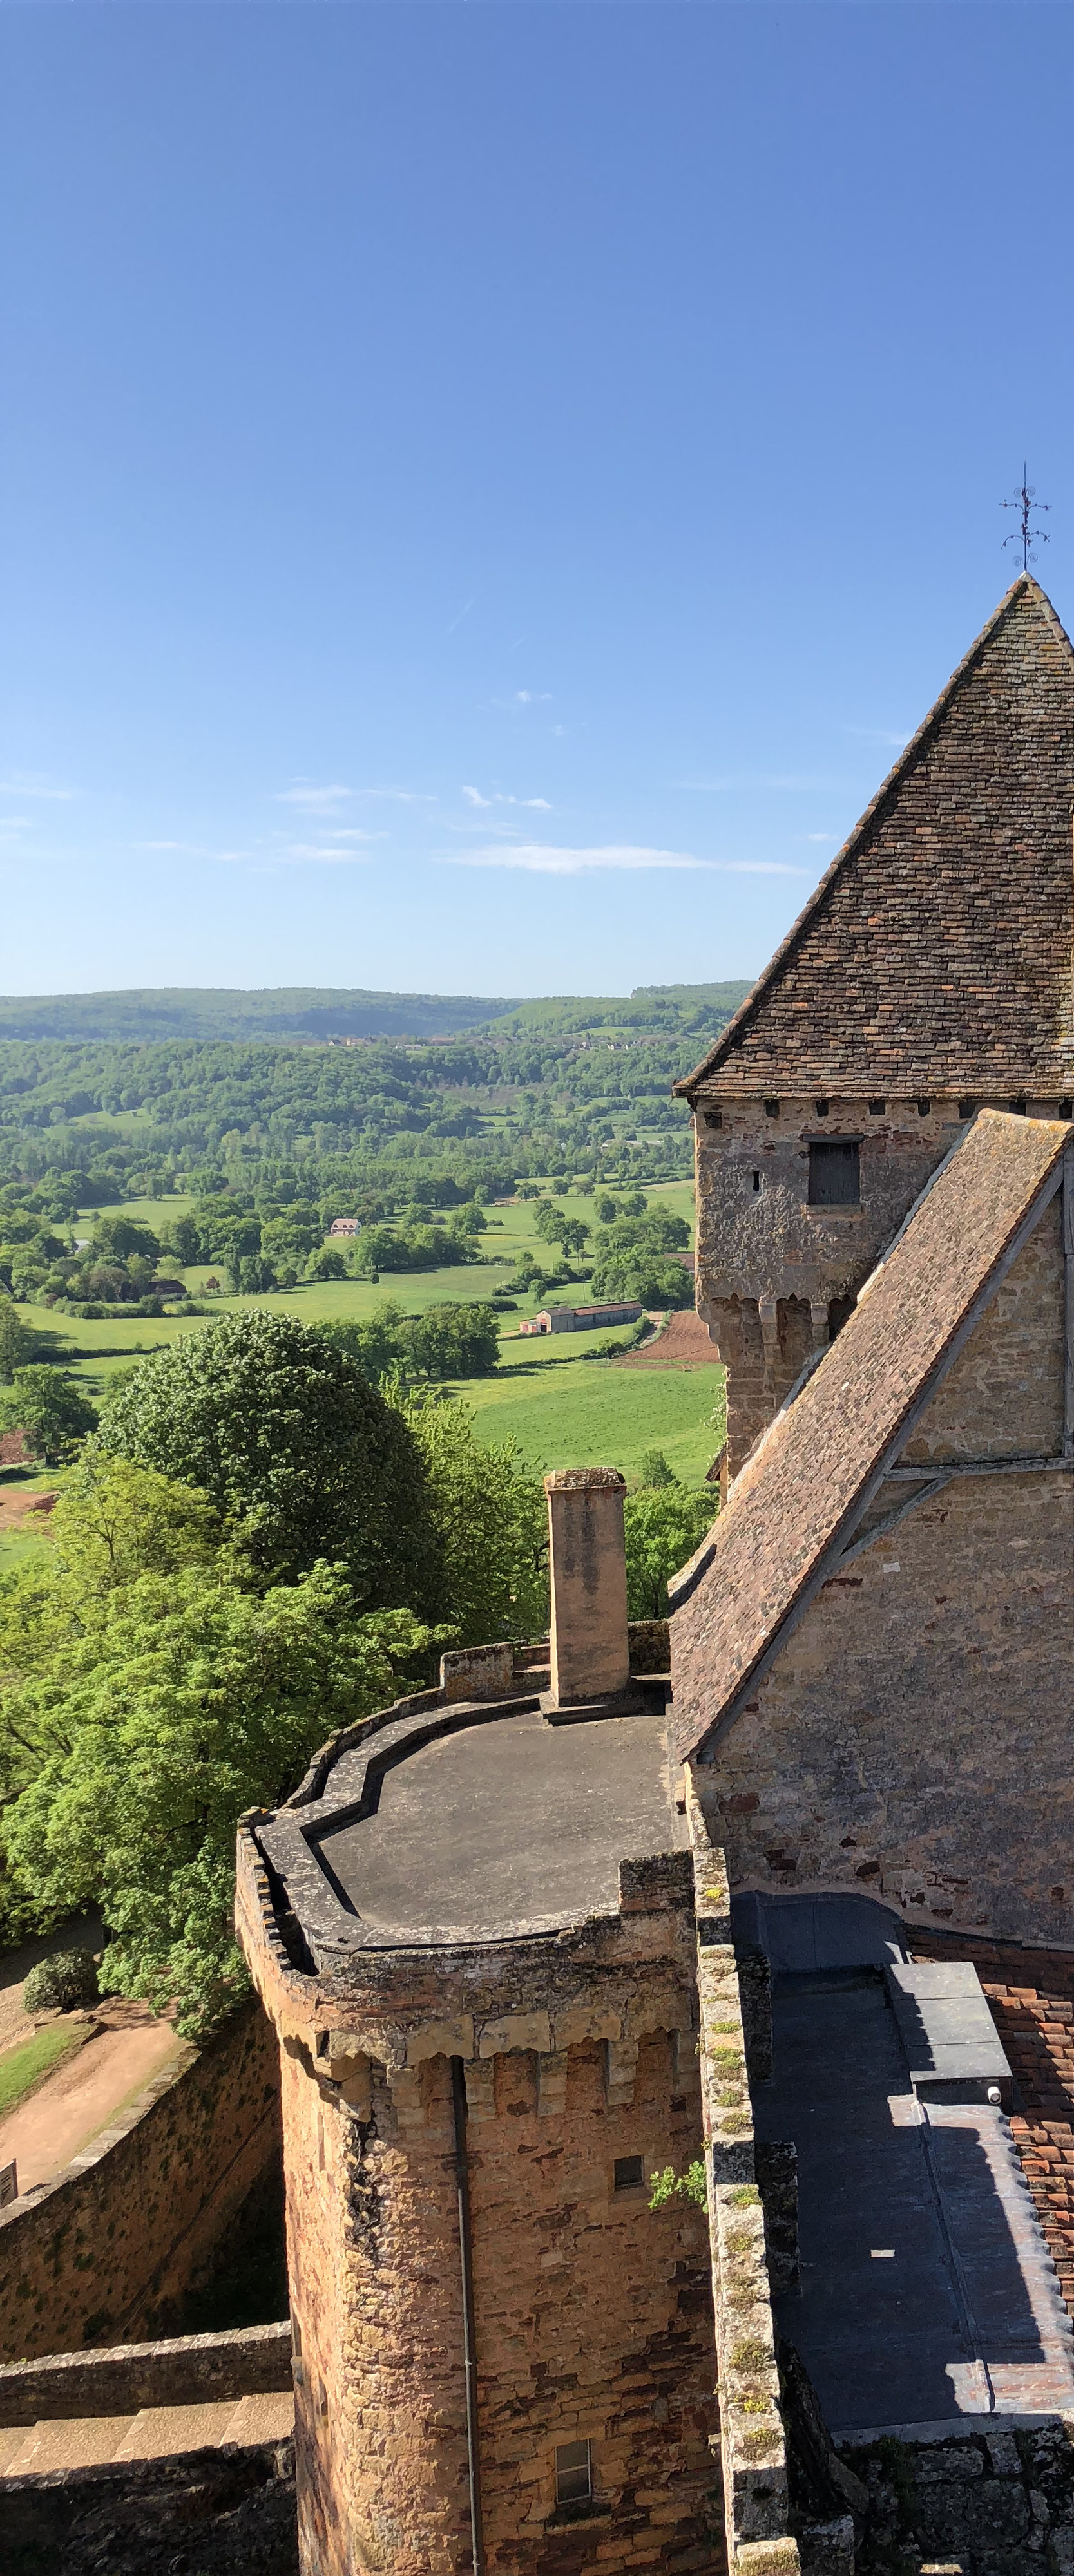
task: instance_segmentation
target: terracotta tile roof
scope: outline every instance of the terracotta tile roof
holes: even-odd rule
[[[1073,1131],[1069,1123],[983,1111],[946,1158],[868,1283],[856,1309],[795,1400],[777,1415],[736,1480],[708,1543],[706,1570],[672,1621],[672,1670],[680,1757],[687,1758],[731,1708],[846,1525],[879,1467],[899,1445],[917,1399],[928,1391],[941,1362],[1039,1197],[1047,1198]]]
[[[1074,1084],[1074,880],[1070,831],[1074,796],[1074,651],[1048,599],[1030,575],[1012,587],[920,727],[754,989],[706,1058],[675,1089],[691,1097],[700,1084],[720,1095],[782,1089],[916,1094],[1021,1092],[1058,1098]]]

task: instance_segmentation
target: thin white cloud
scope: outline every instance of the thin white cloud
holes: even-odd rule
[[[30,816],[17,814],[0,816],[0,832],[7,834],[13,834],[19,831],[33,828],[33,820]]]
[[[383,830],[372,830],[356,827],[325,827],[325,838],[334,843],[366,843],[383,841],[390,836]]]
[[[397,787],[363,787],[351,792],[358,797],[398,802],[407,804],[421,802],[438,802],[437,796],[426,792],[405,790]]]
[[[463,785],[461,793],[472,807],[490,810],[498,804],[550,813],[554,810],[549,801],[539,797],[520,798],[510,794],[495,792],[490,796],[484,796],[473,786]]]
[[[52,783],[38,773],[17,771],[0,782],[0,794],[51,801],[72,801],[75,791]]]
[[[350,798],[354,791],[344,784],[334,783],[321,785],[306,781],[301,781],[286,790],[277,792],[273,801],[282,802],[312,813],[330,813],[338,810],[339,806]]]
[[[316,817],[332,818],[349,801],[369,798],[403,803],[436,802],[435,796],[391,786],[354,788],[339,782],[322,784],[306,781],[300,781],[286,790],[275,792],[273,801],[286,803]]]
[[[441,863],[507,869],[568,876],[598,870],[640,871],[645,870],[678,870],[771,875],[798,875],[805,872],[778,863],[709,861],[687,854],[636,845],[608,845],[577,847],[525,843],[488,846],[471,851],[446,853]]]
[[[836,840],[836,835],[831,832],[818,831],[809,833],[804,836],[806,840],[812,843],[826,843]]]
[[[855,726],[847,726],[844,730],[854,738],[900,749],[905,747],[912,737],[912,730],[899,731],[883,728],[870,728]]]
[[[449,636],[454,633],[475,605],[475,598],[470,598],[449,625],[445,634]]]
[[[293,843],[268,853],[269,858],[285,863],[352,864],[368,861],[372,854],[368,849],[352,846],[353,839],[380,840],[387,836],[378,834],[374,835],[339,837],[328,842],[310,843]]]
[[[305,864],[340,865],[365,863],[373,856],[369,846],[389,838],[385,832],[364,831],[356,828],[331,828],[326,826],[318,840],[289,840],[281,834],[247,849],[205,850],[196,853],[231,865],[244,863],[263,869],[279,865]],[[149,846],[180,848],[181,844],[158,844]]]

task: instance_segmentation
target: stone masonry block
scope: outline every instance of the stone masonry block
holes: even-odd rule
[[[495,2061],[491,2058],[484,2062],[472,2060],[467,2063],[465,2073],[467,2113],[470,2121],[494,2120],[495,2116]]]
[[[544,2116],[562,2116],[566,2109],[568,2062],[567,2051],[558,2051],[538,2056],[538,2114]]]
[[[403,2068],[390,2071],[389,2081],[392,2106],[402,2133],[407,2134],[422,2130],[426,2124],[426,2114],[422,2097],[420,2075],[417,2070]]]
[[[628,2107],[633,2104],[638,2062],[638,2040],[610,2041],[608,2048],[608,2102],[610,2107]]]
[[[457,2056],[468,2059],[474,2055],[474,2025],[472,2015],[461,2015],[451,2020],[430,2022],[409,2033],[407,2040],[407,2064],[412,2067],[427,2058],[441,2054],[448,2057]]]
[[[556,2013],[554,2031],[556,2049],[562,2051],[588,2040],[617,2041],[621,2035],[621,2019],[616,2012],[595,2003],[569,2007]]]
[[[478,2051],[480,2058],[487,2058],[516,2051],[535,2051],[548,2054],[553,2045],[548,2013],[536,2011],[524,2014],[507,2015],[486,2022],[481,2030]]]

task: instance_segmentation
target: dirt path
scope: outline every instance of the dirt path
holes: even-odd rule
[[[54,1509],[58,1496],[56,1491],[45,1491],[23,1488],[8,1489],[0,1486],[0,1531],[13,1531],[21,1528],[31,1515],[48,1516]]]
[[[145,2004],[113,2000],[94,2008],[95,2031],[79,2051],[0,2123],[0,2165],[16,2159],[20,2192],[60,2171],[161,2068],[181,2047],[169,2022],[156,2018]]]

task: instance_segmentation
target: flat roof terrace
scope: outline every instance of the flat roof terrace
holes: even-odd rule
[[[281,1810],[258,1834],[312,1947],[402,1947],[498,1941],[562,1928],[619,1911],[619,1864],[686,1849],[686,1822],[676,1809],[664,1711],[643,1706],[605,1714],[547,1715],[536,1697],[502,1706],[481,1704],[412,1713],[338,1758],[317,1801]]]

